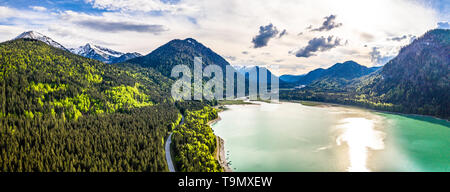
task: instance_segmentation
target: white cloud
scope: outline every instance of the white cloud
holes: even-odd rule
[[[195,2],[189,2],[181,0],[175,4],[165,3],[160,0],[85,0],[85,2],[91,4],[95,8],[104,9],[112,11],[141,11],[143,12],[158,11],[176,13],[184,13],[196,10]]]
[[[20,10],[13,8],[2,6],[0,6],[0,24],[0,38],[0,42],[9,40],[15,37],[21,33],[28,30],[32,29],[41,24],[38,23],[45,23],[52,19],[52,16],[49,16],[48,13],[43,13],[34,11],[26,10]]]
[[[17,15],[17,13],[15,9],[12,9],[8,7],[2,6],[0,6],[0,19],[3,19]]]
[[[47,8],[40,6],[30,6],[30,8],[36,11],[46,11],[47,9]]]

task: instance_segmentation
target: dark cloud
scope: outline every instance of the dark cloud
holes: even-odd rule
[[[314,29],[310,30],[313,31],[328,31],[335,28],[342,26],[342,23],[335,23],[336,15],[330,15],[330,16],[323,18],[326,20],[323,23],[321,27]]]
[[[450,29],[450,23],[448,22],[438,22],[437,24],[439,29]]]
[[[372,62],[376,62],[380,59],[378,58],[381,58],[381,53],[378,49],[380,48],[376,47],[373,47],[371,52],[368,54],[370,54],[370,58]]]
[[[383,65],[387,63],[387,62],[393,58],[393,56],[383,56],[379,50],[379,48],[377,47],[373,47],[371,52],[368,54],[370,54],[370,58],[372,62],[376,65]]]
[[[369,42],[374,40],[375,37],[371,34],[363,32],[360,34],[360,37],[364,40]]]
[[[107,32],[114,32],[129,31],[142,32],[146,32],[155,34],[159,34],[160,33],[168,30],[162,25],[137,24],[125,22],[111,22],[95,20],[82,20],[80,21],[76,21],[75,23],[84,27],[90,28],[98,31]]]
[[[224,57],[232,61],[236,61],[236,57],[232,56],[226,56]]]
[[[277,59],[279,60],[274,60],[274,62],[279,63],[285,61],[282,59]]]
[[[243,51],[242,54],[246,55],[250,52],[247,51]]]
[[[82,35],[71,30],[66,29],[64,28],[60,28],[57,26],[50,26],[49,28],[48,26],[48,31],[55,35],[63,37],[80,38],[87,38],[88,42],[93,42],[91,43],[99,44],[105,46],[120,46],[120,44],[115,43],[111,41],[104,41],[97,39],[94,37],[86,37]]]
[[[347,49],[342,49],[344,50],[340,50],[340,52],[346,55],[348,55],[355,56],[359,54],[359,51],[355,50]]]
[[[279,65],[279,69],[283,69],[294,72],[300,69],[300,70],[302,69],[306,69],[307,67],[303,65],[293,64],[290,64],[286,65]]]
[[[331,49],[338,46],[343,45],[342,40],[339,38],[335,38],[332,36],[326,37],[328,38],[321,36],[323,37],[315,38],[309,41],[307,46],[295,52],[296,57],[307,57],[314,56],[314,52],[319,52],[317,51],[323,52]]]
[[[279,38],[284,37],[282,36],[287,35],[287,32],[285,28],[279,35]]]
[[[387,38],[387,40],[392,41],[401,41],[407,39],[409,39],[409,41],[414,41],[412,40],[416,39],[416,36],[410,34],[408,35],[399,36],[397,37]]]
[[[267,46],[269,40],[272,38],[276,37],[279,32],[275,26],[272,25],[274,24],[270,24],[266,26],[260,26],[259,33],[259,34],[255,36],[252,40],[253,45],[254,43],[254,48],[258,48],[262,47]]]
[[[198,23],[197,19],[193,17],[188,17],[187,19],[193,24],[197,25]]]
[[[301,32],[296,35],[299,36],[303,35],[303,32]]]
[[[416,38],[417,40],[417,37],[413,35],[408,36],[410,37],[410,40],[409,40],[411,44]]]
[[[406,35],[404,35],[402,36],[397,37],[389,38],[386,40],[397,41],[401,41],[409,37]]]
[[[160,1],[166,4],[176,4],[180,2],[180,0],[162,0]]]

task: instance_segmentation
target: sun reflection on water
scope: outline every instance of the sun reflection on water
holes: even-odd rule
[[[336,143],[340,146],[344,141],[348,147],[348,153],[350,164],[346,171],[355,172],[366,172],[371,171],[367,166],[368,157],[369,153],[369,149],[374,150],[380,150],[384,148],[384,133],[375,129],[375,121],[364,118],[346,118],[341,121],[337,128],[343,131],[337,138]]]

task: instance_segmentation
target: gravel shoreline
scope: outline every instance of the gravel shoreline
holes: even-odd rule
[[[226,159],[224,147],[224,140],[218,136],[216,136],[217,146],[218,150],[216,154],[216,158],[219,162],[219,163],[222,168],[224,172],[232,172],[232,170],[228,163]]]
[[[226,158],[224,146],[224,140],[218,136],[216,134],[216,144],[215,159],[218,160],[218,161],[224,172],[232,172],[232,170],[227,161]],[[215,119],[208,122],[207,124],[210,126],[215,123],[221,120],[220,115],[219,117]]]

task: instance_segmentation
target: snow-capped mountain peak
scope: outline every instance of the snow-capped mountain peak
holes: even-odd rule
[[[263,69],[267,70],[267,74],[269,75],[273,75],[273,76],[277,77],[276,75],[272,74],[272,73],[268,68],[255,65],[233,65],[234,69],[240,73],[244,75],[253,71],[259,71]]]
[[[68,49],[59,43],[44,35],[38,32],[34,31],[26,31],[17,36],[12,40],[21,39],[32,39],[36,40],[41,41],[53,47],[61,49],[85,57],[98,60],[107,63],[117,63],[125,61],[133,58],[143,56],[140,54],[135,52],[133,53],[124,53],[100,46],[90,43],[84,45],[77,48],[72,48]]]
[[[233,67],[234,67],[236,71],[240,72],[241,74],[245,74],[251,72],[253,70],[265,69],[266,70],[270,73],[270,70],[269,69],[265,67],[261,67],[256,65],[233,65]]]
[[[119,57],[123,55],[124,53],[112,50],[108,48],[102,47],[101,46],[88,44],[88,45],[92,46],[90,47],[96,51],[96,52],[109,55],[115,57]]]
[[[32,39],[41,41],[47,44],[56,48],[63,49],[63,50],[67,50],[66,48],[59,43],[44,35],[38,32],[32,31],[26,31],[28,32],[24,32],[15,38],[13,39]]]
[[[99,60],[106,63],[115,63],[122,62],[129,59],[137,57],[142,56],[141,54],[137,53],[124,53],[120,52],[107,48],[90,43],[88,43],[83,46],[81,46],[77,48],[71,48],[70,51],[75,54],[85,57],[93,59]]]
[[[75,48],[70,49],[72,53],[84,56],[86,55],[93,54],[97,54],[105,58],[110,57],[119,57],[124,54],[125,53],[123,53],[106,48],[96,45],[89,43],[86,44],[86,45]]]

